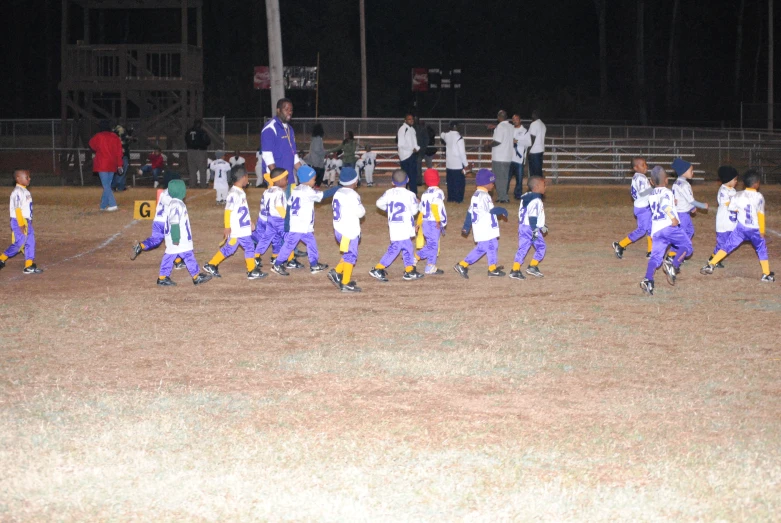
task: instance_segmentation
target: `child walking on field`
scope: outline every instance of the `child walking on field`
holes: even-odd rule
[[[12,244],[0,256],[0,269],[4,268],[8,259],[23,251],[25,258],[23,274],[40,274],[44,270],[37,267],[34,260],[36,245],[33,224],[33,204],[31,194],[27,188],[30,183],[31,175],[29,170],[23,169],[15,169],[14,174],[16,185],[10,196],[10,223],[12,234]]]

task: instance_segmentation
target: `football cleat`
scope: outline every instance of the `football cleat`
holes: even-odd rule
[[[286,263],[286,267],[290,269],[299,269],[304,268],[304,265],[294,258],[295,259],[291,260]]]
[[[263,273],[258,269],[254,269],[251,271],[247,272],[247,278],[251,280],[259,279],[263,278],[267,276],[267,273]]]
[[[319,263],[313,264],[315,265],[310,265],[310,273],[314,274],[317,273],[321,272],[328,268],[328,264],[324,264],[317,262]]]
[[[646,257],[647,258],[649,258],[650,259],[652,254],[651,252],[647,252]]]
[[[329,280],[334,285],[338,288],[340,288],[341,284],[341,275],[334,270],[336,269],[332,269],[328,272],[327,276]]]
[[[537,266],[530,266],[526,268],[526,273],[533,276],[538,277],[540,278],[544,276]]]
[[[34,262],[33,264],[23,269],[23,274],[39,274],[43,272],[43,269],[38,268]]]
[[[271,266],[271,270],[281,276],[289,276],[289,274],[286,270],[284,266],[285,265],[274,264]]]
[[[511,271],[509,274],[509,278],[514,279],[521,280],[525,280],[526,278],[525,277],[520,270],[516,271]]]
[[[257,256],[259,257],[255,257],[255,268],[258,269],[262,267],[263,266],[261,257]]]
[[[709,263],[708,263],[700,269],[700,273],[704,275],[708,275],[712,274],[714,270],[714,266]]]
[[[498,267],[497,268],[492,271],[493,270],[488,270],[488,273],[487,271],[489,277],[503,277],[507,274]]]
[[[469,279],[468,272],[468,268],[463,266],[459,263],[454,266],[454,270],[461,276],[465,279]]]
[[[140,242],[136,242],[133,247],[133,251],[130,260],[135,260],[143,251]]]
[[[407,281],[420,279],[424,277],[424,274],[419,273],[416,269],[413,268],[413,270],[405,273],[402,278]]]
[[[725,267],[722,262],[718,262],[714,267],[718,269],[722,269],[725,268]]]
[[[425,274],[428,275],[440,275],[445,274],[443,270],[439,269],[434,265],[427,265],[425,269]]]
[[[178,270],[185,269],[186,267],[186,265],[184,261],[174,262],[174,269]]]
[[[350,293],[358,293],[362,291],[363,290],[359,287],[358,287],[355,281],[352,281],[346,284],[340,284],[340,288],[341,292]]]
[[[644,279],[640,282],[640,287],[642,288],[644,292],[650,295],[653,295],[654,287],[654,283],[652,280]]]
[[[308,253],[304,251],[302,251],[298,249],[294,249],[294,257],[307,257],[308,255]]]
[[[662,265],[664,273],[665,272],[667,280],[669,284],[674,286],[676,282],[676,269],[670,259],[665,259]]]
[[[174,286],[177,284],[167,276],[165,278],[161,279],[158,278],[157,283],[157,285],[162,286]]]
[[[387,273],[384,269],[380,269],[374,268],[369,271],[370,275],[376,279],[382,282],[388,282]]]
[[[622,259],[625,248],[621,247],[618,242],[613,242],[612,244],[615,254],[618,259]]]
[[[217,266],[209,264],[205,264],[203,267],[203,270],[214,277],[221,277]]]
[[[212,276],[208,274],[203,273],[199,273],[193,280],[193,284],[195,285],[199,285],[206,282],[210,281],[212,278]]]
[[[774,272],[771,272],[765,276],[764,273],[761,279],[762,282],[773,282],[775,281]]]
[[[4,268],[6,264],[4,261],[0,261],[0,269]]]

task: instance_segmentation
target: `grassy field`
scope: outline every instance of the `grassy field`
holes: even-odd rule
[[[635,227],[627,187],[550,186],[545,200],[550,230],[542,280],[487,279],[484,259],[464,281],[451,269],[474,245],[458,234],[466,205],[449,205],[450,230],[443,243],[440,264],[446,275],[402,282],[400,259],[390,269],[391,282],[382,284],[366,274],[388,246],[386,219],[373,205],[383,189],[361,190],[367,213],[355,276],[364,293],[341,295],[323,276],[295,270],[287,279],[273,274],[260,281],[246,281],[243,260],[233,257],[221,265],[222,278],[194,288],[183,271],[173,273],[177,288],[155,286],[162,249],[129,260],[131,244],[149,234],[152,222],[132,220],[132,200],[155,198],[151,188],[120,194],[120,213],[98,213],[99,188],[33,188],[41,276],[22,276],[22,260],[14,257],[0,274],[0,521],[191,520],[564,521],[666,520],[761,521],[781,519],[781,283],[762,284],[756,254],[746,245],[725,261],[727,268],[707,278],[697,272],[713,247],[715,213],[696,216],[695,253],[673,288],[657,272],[657,295],[645,297],[638,285],[645,271],[644,240],[616,260],[609,245]],[[215,251],[222,234],[222,211],[210,190],[188,193],[197,259],[203,265]],[[767,200],[771,268],[781,268],[781,188],[762,188]],[[339,251],[332,238],[329,206],[317,209],[316,227],[322,262],[335,266]],[[514,219],[501,225],[500,262],[508,268],[518,244]],[[714,204],[717,184],[695,186],[695,195]],[[262,191],[248,190],[254,217]]]

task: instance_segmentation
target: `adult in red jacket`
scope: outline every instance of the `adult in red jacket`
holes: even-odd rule
[[[93,164],[93,170],[98,172],[103,188],[100,206],[101,211],[116,211],[118,207],[111,188],[112,181],[115,173],[123,174],[123,160],[122,143],[118,135],[112,132],[108,121],[102,120],[100,124],[100,131],[90,139],[89,146],[95,153]]]

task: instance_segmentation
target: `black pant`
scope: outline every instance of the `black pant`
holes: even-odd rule
[[[319,187],[322,183],[324,178],[325,168],[323,167],[319,168],[315,167],[314,169],[316,174],[316,181],[315,185]]]
[[[407,185],[407,189],[413,192],[417,197],[417,181],[418,177],[417,166],[417,153],[413,153],[409,158],[400,162],[402,168],[405,172],[409,180]]]
[[[446,169],[447,191],[447,201],[459,203],[463,202],[465,189],[465,177],[462,170],[450,169]]]
[[[514,179],[516,180],[516,184],[514,190],[514,197],[516,200],[520,200],[523,193],[523,189],[522,185],[523,177],[524,164],[520,163],[512,162],[510,167],[509,180],[510,182]],[[509,182],[508,183],[508,190],[509,188]]]

